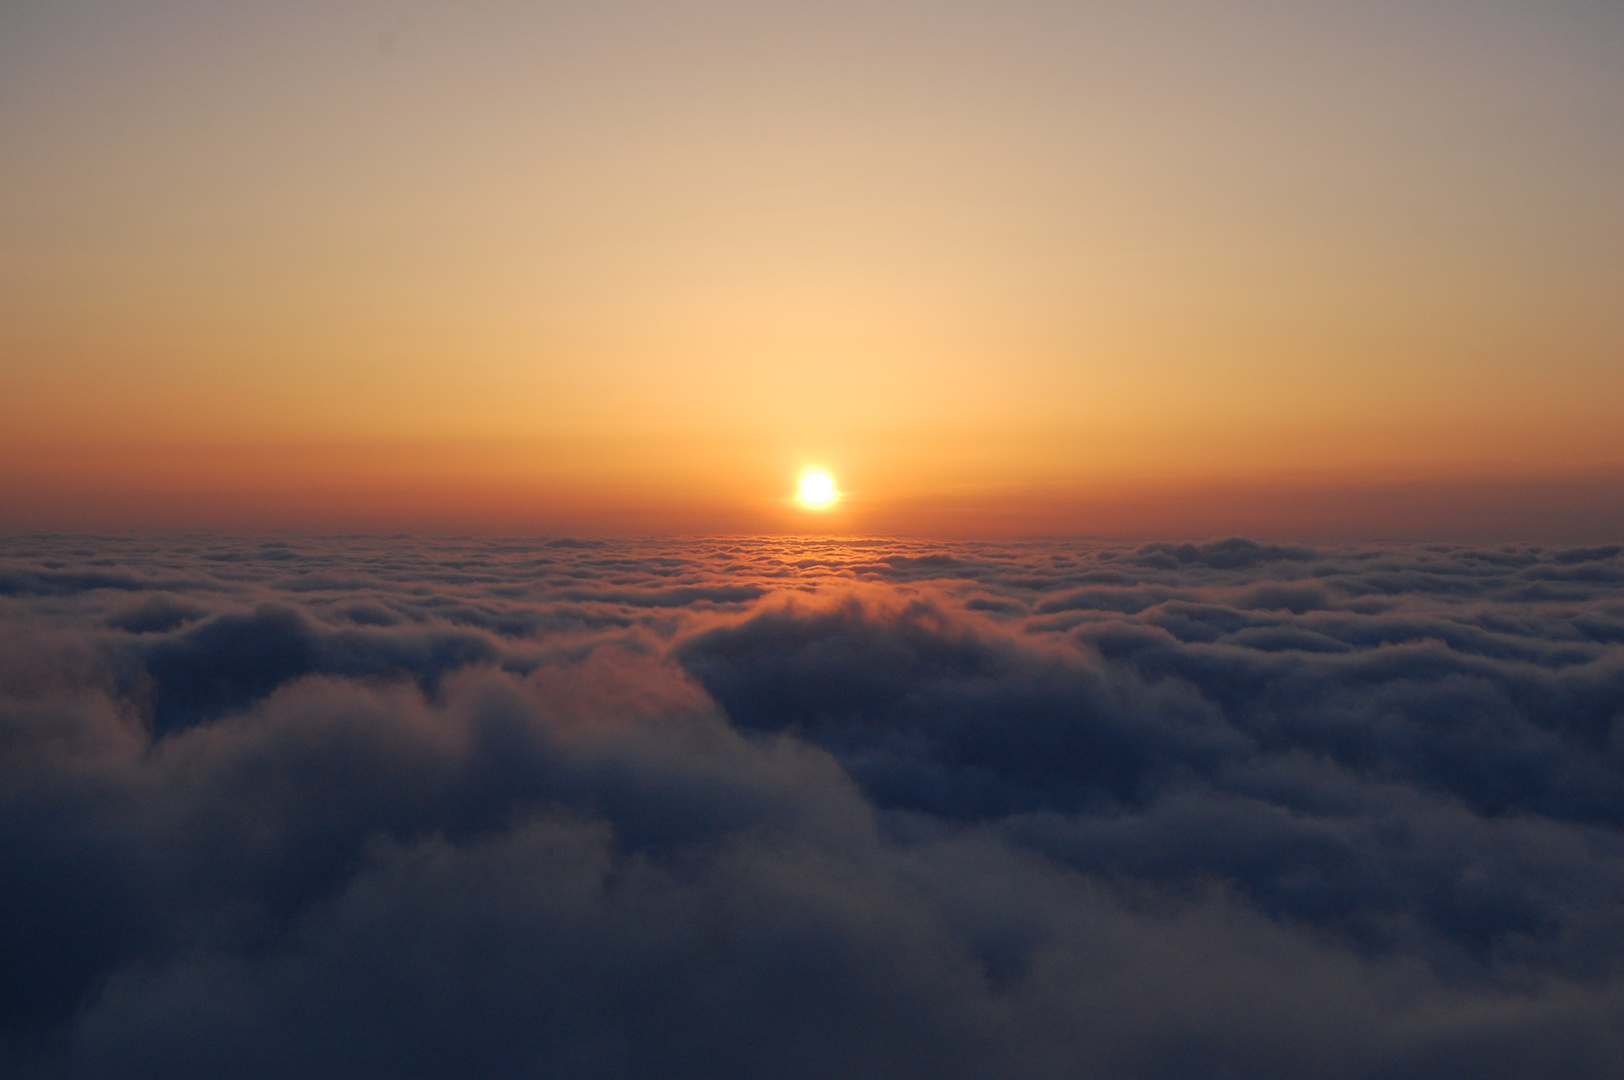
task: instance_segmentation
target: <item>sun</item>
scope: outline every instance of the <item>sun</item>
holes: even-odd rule
[[[819,510],[826,509],[834,504],[839,497],[834,480],[829,473],[821,469],[809,468],[802,473],[799,480],[797,492],[797,499],[804,508]]]

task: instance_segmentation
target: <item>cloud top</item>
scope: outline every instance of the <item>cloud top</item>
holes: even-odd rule
[[[1617,547],[1284,546],[1236,538],[1204,544],[493,541],[21,538],[0,541],[0,1058],[0,1075],[35,1076],[1192,1076],[1613,1076],[1624,1064],[1624,551]]]

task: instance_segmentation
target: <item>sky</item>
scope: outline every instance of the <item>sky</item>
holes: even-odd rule
[[[162,537],[0,537],[0,1076],[25,1080],[381,1078],[940,1078],[1613,1080],[1624,1064],[1624,549],[1602,546],[1108,542],[1067,540]]]
[[[1408,3],[690,2],[0,0],[0,1080],[821,1078],[1614,1080],[1624,1073],[1624,20],[1617,0],[1412,0]]]
[[[1390,536],[1596,541],[1624,529],[1624,200],[1624,11],[1598,0],[1383,3],[463,3],[6,2],[0,26],[0,527],[380,529],[625,532]],[[806,465],[828,468],[845,494],[834,512],[808,516],[789,499]]]

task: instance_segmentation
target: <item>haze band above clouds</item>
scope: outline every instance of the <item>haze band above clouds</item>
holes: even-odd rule
[[[687,542],[23,537],[0,541],[0,1071],[19,1076],[807,1076],[1616,1076],[1624,1064],[1624,563],[1620,548],[1364,547],[1322,550],[1242,541],[1139,546],[733,540]]]

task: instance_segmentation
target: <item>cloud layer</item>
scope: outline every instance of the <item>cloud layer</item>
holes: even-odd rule
[[[0,1076],[50,1077],[827,1076],[1614,1076],[1624,1067],[1624,555],[1620,548],[1298,547],[1242,541],[1134,546],[745,540],[688,543],[32,537],[0,541]]]

